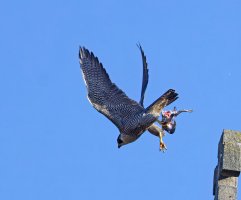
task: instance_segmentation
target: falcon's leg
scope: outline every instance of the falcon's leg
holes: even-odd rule
[[[158,126],[154,124],[152,124],[148,129],[149,132],[156,136],[160,138],[160,150],[164,152],[166,150],[167,150],[166,146],[163,141],[162,139],[165,135],[164,130]]]
[[[163,128],[161,132],[159,132],[160,144],[160,151],[166,152],[164,151],[167,150],[167,148],[165,144],[162,139],[165,134]]]

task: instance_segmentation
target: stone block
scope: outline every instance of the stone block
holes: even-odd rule
[[[229,186],[221,185],[219,186],[218,187],[216,192],[215,200],[237,200],[237,189],[238,188]]]
[[[219,144],[218,156],[219,168],[219,173],[223,175],[224,176],[239,176],[239,174],[241,170],[241,132],[237,131],[229,130],[224,130],[221,138]]]
[[[228,177],[220,175],[218,182],[218,186],[226,186],[233,187],[237,188],[238,182],[238,177],[232,177],[234,176]]]
[[[213,188],[213,195],[226,196],[224,193],[224,188],[225,188],[229,191],[227,192],[228,194],[230,190],[231,191],[235,192],[237,191],[238,183],[238,177],[232,176],[224,176],[220,174],[218,170],[218,166],[217,165],[214,171]],[[237,194],[233,195],[236,196],[236,195]]]

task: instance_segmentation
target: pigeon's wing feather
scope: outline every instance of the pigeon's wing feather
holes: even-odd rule
[[[121,90],[110,80],[109,76],[101,63],[99,62],[97,57],[95,57],[93,53],[84,48],[80,48],[79,55],[81,68],[83,76],[87,89],[88,95],[88,99],[95,109],[104,115],[114,123],[118,127],[120,131],[124,128],[123,119],[133,118],[136,114],[142,112],[144,109],[135,101],[128,98],[126,94]]]
[[[143,67],[143,75],[142,84],[141,97],[140,102],[139,102],[142,107],[144,107],[143,103],[144,101],[144,97],[145,93],[148,83],[149,76],[148,71],[148,66],[147,62],[146,57],[142,48],[140,44],[137,44],[137,45],[141,52]]]
[[[160,114],[163,108],[167,106],[173,102],[178,98],[178,94],[172,89],[170,89],[166,92],[160,97],[149,106],[146,109],[146,113],[152,114],[152,115],[156,116],[160,116]]]

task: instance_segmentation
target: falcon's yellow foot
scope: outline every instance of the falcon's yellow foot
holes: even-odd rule
[[[164,142],[162,140],[160,143],[160,151],[165,152],[166,149],[167,151],[167,148]]]
[[[164,130],[163,130],[159,132],[160,144],[160,151],[165,152],[166,149],[167,151],[167,148],[162,139],[165,135],[165,134]]]

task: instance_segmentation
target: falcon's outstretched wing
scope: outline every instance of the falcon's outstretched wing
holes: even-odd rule
[[[151,114],[155,116],[159,116],[162,109],[167,106],[173,102],[178,98],[178,94],[172,89],[170,89],[166,92],[160,97],[149,106],[146,108],[146,112]]]
[[[138,48],[140,49],[142,58],[143,66],[143,75],[142,84],[141,97],[140,102],[139,102],[142,107],[144,107],[143,103],[144,99],[145,92],[148,84],[149,75],[148,74],[148,67],[146,59],[146,57],[142,48],[140,44],[137,44]]]
[[[123,129],[122,120],[125,119],[131,118],[138,113],[144,110],[137,102],[128,98],[126,94],[121,90],[113,83],[111,81],[106,71],[102,65],[98,60],[98,58],[94,56],[94,54],[83,47],[84,48],[80,48],[79,55],[82,73],[87,87],[88,96],[89,102],[93,105],[95,109],[104,115],[109,119],[121,130]]]

